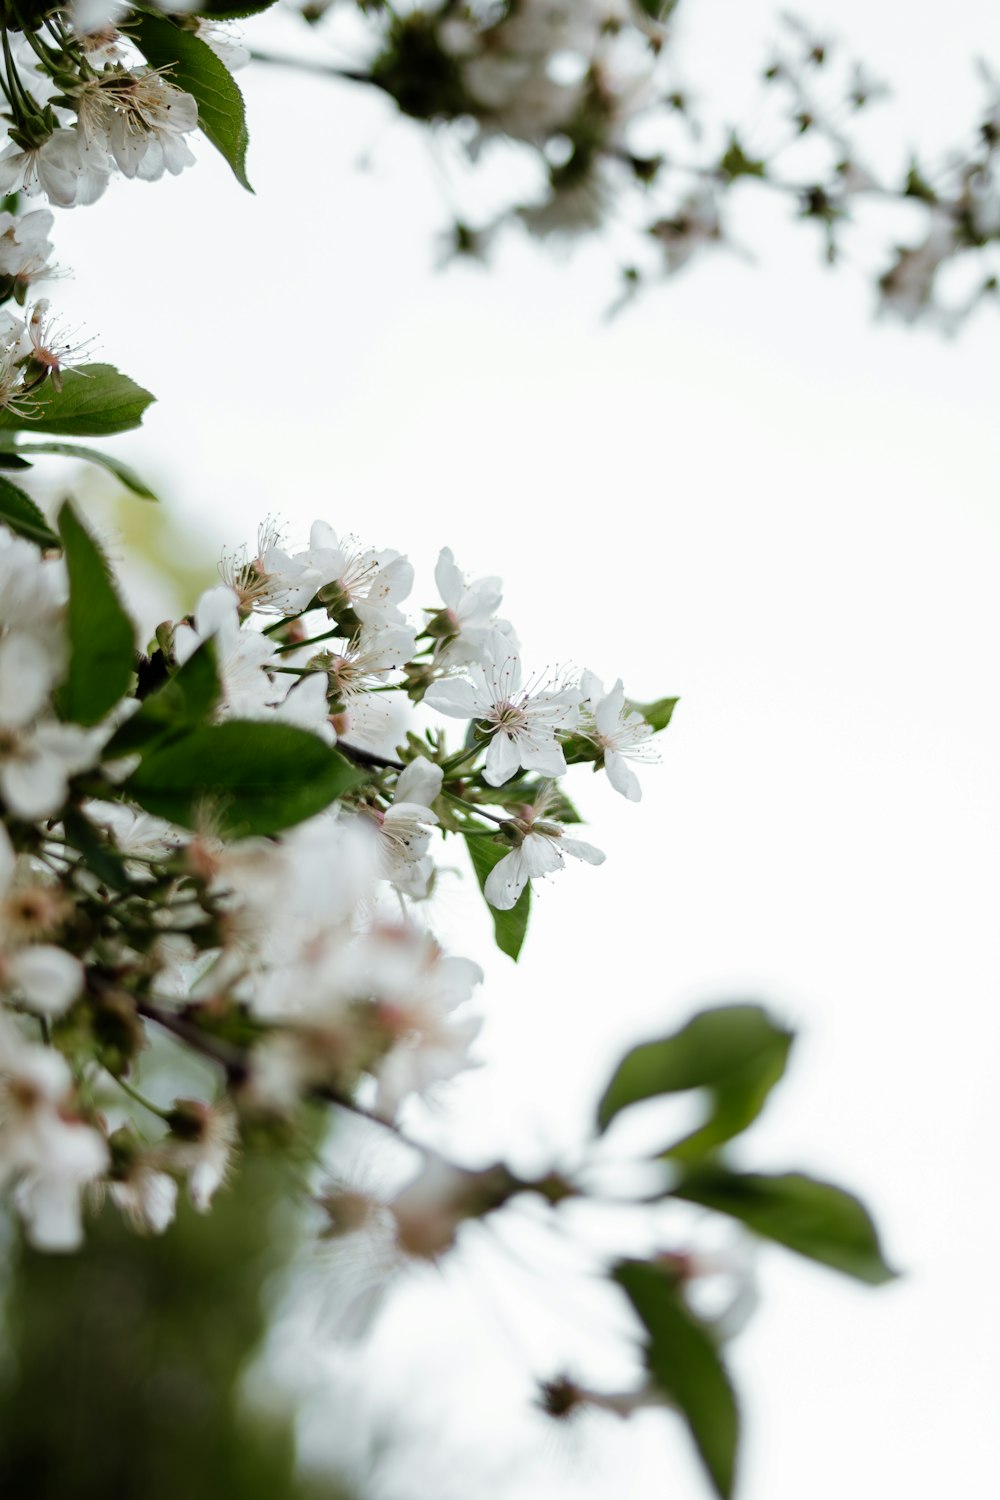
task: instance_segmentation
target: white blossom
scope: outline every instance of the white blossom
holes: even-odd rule
[[[60,1016],[81,994],[84,983],[84,966],[78,958],[53,944],[35,944],[23,948],[11,957],[0,960],[0,985],[10,990],[34,1013],[50,1017]]]
[[[450,670],[481,660],[484,647],[491,632],[496,629],[504,629],[516,650],[517,643],[509,624],[496,620],[496,612],[502,601],[502,584],[499,578],[491,576],[469,582],[455,563],[451,548],[442,548],[435,570],[435,580],[446,609],[433,622],[444,638],[435,658],[437,666]]]
[[[564,826],[545,817],[547,796],[544,792],[534,806],[521,808],[513,821],[519,843],[491,869],[484,886],[485,899],[496,909],[507,910],[513,908],[529,881],[554,872],[564,867],[566,854],[596,866],[604,862],[604,853],[588,843],[566,837]]]
[[[176,175],[195,160],[184,137],[198,127],[198,106],[193,97],[176,87],[158,71],[146,68],[130,69],[110,67],[79,85],[74,98],[81,136],[90,152],[111,158],[125,177],[155,181],[166,171]]]
[[[415,633],[407,624],[390,621],[364,627],[342,652],[327,651],[312,659],[312,664],[323,669],[328,676],[331,695],[350,711],[356,701],[371,689],[384,685],[390,674],[400,669],[414,654],[416,647]]]
[[[32,727],[20,730],[0,729],[0,794],[9,812],[16,817],[28,820],[50,817],[59,812],[65,803],[70,777],[96,764],[104,737],[102,729],[90,730],[52,720],[38,722]]]
[[[130,1168],[126,1178],[110,1182],[109,1189],[111,1198],[137,1231],[162,1234],[174,1220],[178,1190],[176,1181],[167,1173],[157,1170],[148,1162],[140,1159]]]
[[[330,717],[328,698],[328,679],[323,672],[315,672],[298,680],[291,678],[292,685],[283,699],[273,707],[273,718],[313,732],[330,744],[336,743],[337,736]]]
[[[48,238],[53,222],[53,215],[47,210],[38,209],[22,214],[0,212],[0,273],[24,282],[42,276],[53,248]]]
[[[25,1223],[31,1243],[44,1250],[67,1251],[78,1248],[82,1238],[81,1191],[107,1168],[110,1159],[104,1138],[87,1124],[74,1120],[68,1111],[73,1079],[65,1059],[52,1048],[28,1044],[10,1024],[0,1018],[0,1183],[15,1182],[15,1204]]]
[[[377,823],[380,873],[398,889],[416,899],[426,895],[434,863],[427,853],[432,829],[439,821],[430,805],[440,793],[443,780],[442,768],[418,757],[399,775],[390,807],[383,812],[369,808],[369,814]]]
[[[390,623],[403,623],[403,617],[398,606],[410,593],[413,581],[413,567],[406,558],[393,550],[360,549],[350,537],[340,541],[328,523],[317,520],[311,528],[309,548],[297,556],[297,560],[316,570],[321,575],[322,597],[332,611],[350,607],[363,623],[375,627]]]
[[[606,693],[600,680],[591,672],[584,672],[580,682],[587,703],[588,721],[582,731],[601,749],[606,773],[613,788],[630,801],[640,802],[642,793],[638,779],[628,762],[650,760],[653,730],[640,714],[626,705],[622,680],[618,679],[610,692]]]
[[[392,1043],[374,1069],[378,1085],[376,1107],[381,1116],[393,1118],[403,1098],[412,1093],[423,1094],[436,1082],[449,1079],[469,1065],[469,1048],[481,1029],[480,1017],[453,1014],[467,1003],[483,976],[480,966],[467,958],[444,955],[432,938],[409,927],[377,929],[366,941],[363,952],[367,985],[375,999],[377,1023]]]
[[[214,640],[223,698],[220,715],[236,717],[260,717],[280,695],[268,675],[268,669],[282,664],[268,638],[259,632],[241,626],[238,599],[232,589],[220,585],[203,592],[194,612],[193,625],[178,624],[174,638],[174,652],[179,663],[185,663],[204,640]]]
[[[221,24],[204,18],[199,18],[197,22],[197,34],[224,64],[230,73],[234,72],[248,65],[251,59],[250,49],[242,42],[238,35]]]
[[[566,772],[566,762],[556,735],[573,729],[579,718],[580,691],[574,688],[536,689],[522,687],[521,661],[506,636],[501,631],[492,632],[484,648],[482,665],[472,664],[466,668],[467,678],[446,679],[432,685],[425,696],[426,704],[449,716],[481,721],[489,737],[484,774],[489,785],[500,786],[510,779],[519,768],[536,771],[546,776],[557,776]]]
[[[175,1104],[175,1114],[183,1116],[184,1137],[180,1142],[171,1137],[171,1158],[176,1165],[187,1171],[188,1196],[196,1211],[203,1213],[209,1210],[213,1198],[225,1180],[231,1163],[237,1137],[236,1119],[228,1105],[212,1106],[197,1100],[185,1100]]]
[[[90,819],[109,833],[115,846],[126,859],[138,862],[166,860],[177,851],[183,840],[181,832],[168,822],[126,803],[99,802],[95,800],[87,803],[87,813]],[[141,864],[135,863],[130,870],[133,878],[141,877],[142,872]]]
[[[58,129],[37,146],[24,150],[12,141],[0,155],[0,194],[8,194],[22,190],[30,196],[42,192],[54,203],[64,207],[93,203],[104,191],[111,170],[107,155],[99,147],[89,146],[75,129]]]
[[[242,613],[255,609],[287,614],[299,613],[307,607],[324,580],[319,570],[284,550],[278,530],[272,520],[267,520],[258,528],[257,551],[253,559],[249,558],[245,547],[238,553],[225,555],[220,563],[220,573],[224,581],[236,594]]]

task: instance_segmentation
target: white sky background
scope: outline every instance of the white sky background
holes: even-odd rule
[[[760,1256],[764,1305],[731,1354],[748,1417],[742,1500],[983,1494],[997,1400],[996,1177],[998,743],[996,314],[987,310],[956,342],[871,321],[872,294],[856,272],[821,268],[811,226],[788,226],[784,206],[749,204],[741,231],[759,263],[719,251],[609,325],[600,316],[614,295],[613,266],[595,249],[567,261],[513,240],[492,269],[434,272],[434,238],[448,211],[422,136],[366,91],[265,69],[245,74],[255,198],[243,194],[205,143],[196,170],[156,188],[119,182],[97,208],[59,216],[57,250],[76,277],[53,288],[58,305],[99,335],[105,356],[158,393],[144,430],[114,448],[158,481],[197,550],[249,539],[268,510],[302,538],[314,516],[411,555],[424,582],[413,603],[432,602],[432,563],[445,543],[470,573],[501,573],[527,662],[588,665],[641,699],[678,692],[684,700],[636,809],[582,771],[570,780],[608,863],[570,871],[541,892],[521,966],[489,959],[483,1070],[454,1093],[468,1151],[513,1151],[519,1164],[578,1147],[612,1061],[628,1044],[675,1027],[700,1003],[760,996],[801,1031],[789,1076],[740,1154],[747,1166],[811,1169],[859,1190],[873,1206],[904,1281],[871,1293],[775,1250]],[[441,1334],[435,1296],[407,1300],[378,1334],[379,1380],[387,1402],[405,1392],[435,1435],[416,1484],[385,1489],[388,1499],[707,1495],[676,1424],[665,1416],[584,1436],[576,1457],[542,1451],[523,1368],[470,1278],[491,1276],[514,1339],[560,1362],[542,1294],[471,1245],[462,1323]],[[798,12],[834,26],[902,96],[882,111],[887,138],[947,145],[976,115],[975,53],[1000,63],[1000,20],[987,0],[954,0],[944,29],[926,6],[811,2]],[[771,4],[684,0],[683,46],[724,114],[766,52]],[[488,953],[487,919],[454,888],[442,902],[441,925],[461,952]],[[307,45],[290,21],[246,28],[283,51]],[[490,1373],[449,1386],[447,1372],[470,1358]]]

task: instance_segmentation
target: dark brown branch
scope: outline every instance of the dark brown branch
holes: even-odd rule
[[[405,769],[402,762],[389,758],[381,757],[374,753],[338,740],[337,747],[348,759],[361,766],[383,769],[391,769],[401,771]]]

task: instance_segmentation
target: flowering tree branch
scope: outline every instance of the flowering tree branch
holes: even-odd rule
[[[109,561],[71,500],[49,515],[16,479],[40,452],[99,462],[146,499],[146,483],[116,459],[77,444],[139,425],[152,395],[66,338],[32,288],[50,274],[52,211],[24,206],[40,195],[59,209],[96,202],[114,174],[153,180],[193,164],[190,139],[199,128],[247,186],[245,106],[230,69],[246,59],[215,31],[210,15],[78,4],[46,11],[2,0],[0,73],[9,140],[0,157],[0,302],[0,377],[0,1188],[33,1247],[67,1254],[83,1243],[88,1217],[106,1206],[140,1231],[167,1233],[182,1185],[198,1211],[208,1211],[238,1162],[240,1141],[264,1136],[291,1153],[306,1139],[318,1100],[378,1124],[421,1155],[413,1180],[385,1198],[350,1187],[325,1161],[307,1186],[330,1239],[352,1236],[399,1267],[452,1254],[465,1223],[499,1213],[530,1192],[555,1216],[566,1198],[588,1197],[605,1132],[642,1100],[692,1092],[705,1102],[700,1124],[652,1154],[663,1188],[634,1201],[650,1212],[692,1204],[869,1284],[891,1277],[870,1217],[852,1194],[798,1173],[747,1172],[731,1163],[729,1146],[757,1116],[785,1069],[792,1035],[759,1005],[723,1006],[633,1050],[612,1070],[578,1171],[553,1167],[529,1181],[500,1162],[484,1168],[450,1161],[404,1134],[399,1118],[477,1060],[479,964],[444,950],[433,933],[434,892],[454,871],[440,856],[458,846],[482,895],[499,949],[516,962],[526,941],[534,888],[573,862],[597,868],[605,854],[581,838],[572,780],[586,766],[634,808],[678,699],[636,700],[592,671],[530,676],[496,576],[468,577],[445,545],[434,568],[435,603],[413,611],[414,568],[403,553],[337,534],[324,519],[293,541],[272,524],[220,562],[220,581],[140,652]],[[695,176],[699,192],[647,228],[673,270],[721,233],[717,197],[742,178],[798,193],[733,134],[718,160],[680,169],[671,149],[638,155],[628,131],[641,99],[661,107],[657,66],[669,40],[663,6],[520,0],[499,6],[369,7],[373,58],[338,75],[377,86],[417,119],[475,122],[481,137],[518,141],[545,161],[544,197],[509,214],[537,230],[595,227],[603,219],[606,190]],[[594,1264],[633,1311],[644,1363],[630,1392],[603,1395],[561,1376],[544,1384],[541,1401],[554,1418],[588,1406],[627,1413],[662,1403],[681,1411],[718,1495],[733,1492],[738,1413],[722,1350],[730,1325],[699,1314],[691,1287],[713,1269],[667,1228],[657,1253],[642,1255],[628,1238]],[[211,1097],[147,1099],[137,1076],[157,1031],[222,1071]],[[981,179],[966,178],[965,239],[955,239],[959,203],[915,174],[908,190],[936,214],[935,266],[986,233]],[[878,190],[846,156],[837,170],[839,200],[817,185],[809,212],[833,233],[848,197]],[[774,66],[804,111],[798,68],[826,66],[814,47],[805,61]],[[841,149],[840,126],[810,107],[807,126]],[[618,50],[627,40],[642,61],[619,75]],[[132,1105],[163,1127],[152,1140],[137,1127]],[[996,138],[983,134],[979,173],[990,172]],[[687,119],[680,95],[667,113]]]

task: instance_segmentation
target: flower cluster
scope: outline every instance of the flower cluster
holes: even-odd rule
[[[44,194],[52,203],[65,207],[91,203],[101,196],[115,170],[129,178],[158,179],[165,171],[175,174],[194,161],[186,137],[199,125],[197,100],[144,61],[136,49],[101,16],[90,26],[59,23],[11,34],[4,50],[5,90],[10,109],[9,142],[0,155],[0,193]]]
[[[256,549],[223,559],[223,582],[205,592],[188,619],[160,626],[152,653],[139,657],[134,689],[87,704],[78,693],[87,656],[66,637],[75,588],[105,590],[108,609],[121,612],[108,575],[84,568],[100,555],[85,528],[63,515],[64,556],[0,528],[0,800],[0,997],[5,1008],[0,1174],[18,1183],[17,1199],[35,1242],[56,1248],[77,1242],[84,1190],[104,1187],[137,1225],[161,1230],[169,1220],[177,1177],[187,1176],[192,1199],[204,1208],[222,1179],[241,1115],[289,1120],[307,1097],[349,1101],[367,1093],[380,1119],[465,1067],[480,1024],[469,1005],[483,972],[472,960],[444,953],[425,920],[437,874],[435,840],[461,838],[471,850],[491,907],[510,912],[533,881],[562,867],[566,855],[598,864],[601,852],[567,835],[564,819],[577,816],[555,784],[573,762],[605,768],[612,786],[634,801],[641,795],[631,761],[649,757],[653,724],[592,674],[524,683],[514,630],[496,615],[503,597],[497,578],[468,581],[444,548],[435,571],[441,599],[416,622],[405,615],[414,569],[398,552],[361,546],[318,520],[301,550],[288,549],[272,524],[261,528]],[[147,1147],[127,1122],[110,1130],[98,1086],[127,1081],[151,1025],[199,1046],[227,1069],[225,1101],[177,1101],[163,1114],[164,1138]],[[409,729],[386,705],[386,696],[470,722],[464,745],[450,749],[443,728]],[[132,628],[115,632],[123,686],[132,677]],[[57,1051],[16,1031],[13,1014],[36,1017]],[[261,765],[278,788],[260,796]],[[103,673],[112,644],[95,641]]]

